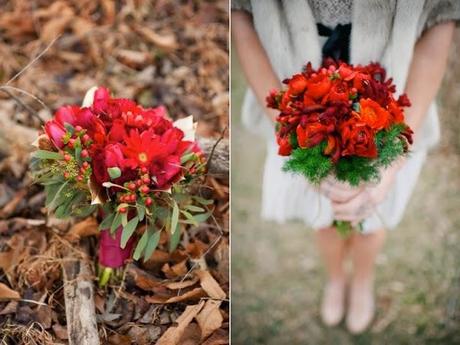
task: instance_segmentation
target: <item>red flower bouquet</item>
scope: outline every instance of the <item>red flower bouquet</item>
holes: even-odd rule
[[[98,210],[103,219],[100,225],[101,231],[99,253],[99,262],[107,268],[118,268],[131,256],[135,259],[150,257],[158,244],[161,232],[166,231],[170,238],[170,250],[174,250],[180,239],[180,224],[195,224],[206,219],[209,214],[205,206],[210,202],[191,194],[192,183],[205,171],[204,158],[194,139],[194,124],[191,116],[174,122],[168,119],[164,107],[145,109],[130,100],[111,98],[106,88],[92,88],[87,94],[82,106],[64,106],[57,110],[53,118],[44,125],[45,134],[40,136],[37,142],[38,150],[33,153],[32,166],[35,181],[44,185],[46,194],[46,206],[58,217],[87,216]]]
[[[394,96],[396,91],[391,79],[386,79],[386,73],[383,67],[376,63],[363,66],[357,66],[326,60],[321,68],[314,70],[309,62],[303,72],[283,81],[287,85],[287,89],[282,91],[273,90],[267,98],[267,106],[280,111],[277,121],[276,136],[280,155],[289,157],[284,166],[285,171],[302,174],[311,182],[317,184],[329,175],[333,175],[338,180],[356,186],[364,182],[377,182],[380,177],[380,171],[408,152],[409,144],[412,144],[412,131],[404,122],[403,107],[411,106],[407,96],[403,95],[396,100]],[[346,232],[350,225],[346,222],[335,222],[339,229]]]

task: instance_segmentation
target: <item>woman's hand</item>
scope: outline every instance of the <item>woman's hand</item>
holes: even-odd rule
[[[320,185],[320,192],[331,200],[335,220],[348,221],[355,225],[371,215],[379,204],[384,200],[394,181],[398,170],[400,169],[400,164],[391,167],[383,171],[380,182],[374,185],[362,185],[357,187],[353,187],[347,184],[339,182],[333,179],[328,179]]]

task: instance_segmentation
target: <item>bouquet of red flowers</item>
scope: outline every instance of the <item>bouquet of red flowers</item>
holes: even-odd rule
[[[37,140],[38,149],[32,154],[32,167],[34,180],[44,186],[46,194],[46,206],[60,218],[72,216],[85,217],[98,210],[102,219],[99,252],[99,263],[108,269],[102,279],[104,284],[113,268],[121,267],[128,257],[149,259],[159,242],[160,234],[164,231],[170,236],[170,251],[174,250],[180,239],[180,224],[197,224],[210,216],[205,206],[212,202],[192,194],[193,182],[206,171],[204,158],[194,139],[194,124],[191,116],[174,122],[168,119],[164,107],[145,109],[128,99],[111,98],[107,89],[101,87],[89,90],[81,106],[64,106],[58,109],[53,118],[44,125],[44,133]]]
[[[277,121],[276,135],[280,155],[289,157],[284,166],[285,171],[301,174],[313,183],[318,184],[326,177],[332,175],[338,180],[356,186],[364,182],[377,182],[380,177],[380,171],[408,152],[409,144],[412,144],[412,131],[404,121],[403,107],[411,106],[407,95],[402,95],[397,99],[393,96],[396,91],[391,79],[386,79],[385,69],[376,62],[365,66],[355,66],[330,60],[326,60],[321,68],[314,70],[309,62],[303,72],[283,81],[287,85],[287,89],[282,91],[273,90],[267,98],[267,106],[280,111]],[[346,232],[351,228],[348,222],[335,222],[339,231]]]

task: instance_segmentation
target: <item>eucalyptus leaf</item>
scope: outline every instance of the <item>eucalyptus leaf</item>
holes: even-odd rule
[[[99,227],[100,230],[110,229],[115,217],[115,213],[111,213],[107,215],[100,224]]]
[[[160,239],[161,231],[155,231],[152,225],[148,227],[149,232],[149,236],[146,248],[145,247],[144,258],[144,262],[150,258],[157,247]]]
[[[142,221],[144,219],[146,210],[144,205],[142,204],[137,204],[136,207],[137,209],[137,213],[140,221]]]
[[[140,258],[148,242],[149,237],[149,233],[146,229],[138,242],[135,250],[133,256],[134,259],[137,260]]]
[[[139,218],[138,217],[134,217],[124,226],[121,238],[120,246],[123,250],[125,248],[128,241],[131,237],[135,231],[139,222]]]
[[[176,224],[176,227],[170,238],[169,246],[169,250],[171,254],[177,247],[179,243],[181,234],[180,228],[180,224]]]
[[[197,206],[191,205],[186,205],[185,208],[186,210],[194,212],[203,212],[206,210],[202,208]]]
[[[199,223],[205,222],[211,215],[213,213],[209,212],[205,212],[207,213],[197,214],[193,216],[196,222]]]
[[[45,150],[38,150],[34,152],[33,151],[32,155],[40,159],[61,160],[65,157],[59,153]]]
[[[116,167],[109,167],[111,168],[107,168],[108,173],[111,179],[113,180],[120,177],[121,176],[121,172],[120,168]]]
[[[214,200],[210,199],[206,199],[198,196],[193,196],[192,198],[196,201],[202,205],[206,205],[204,206],[210,205],[214,203]]]
[[[174,199],[173,204],[173,208],[171,218],[171,226],[170,230],[171,234],[173,234],[177,227],[179,219],[179,208],[177,203]]]
[[[195,226],[198,226],[198,222],[196,220],[193,215],[186,211],[182,210],[181,209],[181,213]]]
[[[113,234],[118,228],[122,223],[122,214],[118,212],[116,213],[110,228],[110,232]]]

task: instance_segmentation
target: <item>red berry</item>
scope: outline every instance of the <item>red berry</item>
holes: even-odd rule
[[[88,151],[85,149],[84,148],[81,152],[81,157],[83,158],[87,158],[89,155]]]
[[[78,132],[82,131],[84,129],[80,126],[78,124],[75,128],[75,131]]]
[[[143,183],[141,179],[140,179],[139,178],[136,182],[136,184],[139,188]]]
[[[70,161],[71,160],[71,156],[68,154],[64,154],[64,160],[66,161]]]
[[[80,171],[80,173],[84,174],[85,172],[85,168],[83,167],[81,167],[79,171]]]
[[[126,213],[127,209],[125,207],[121,207],[120,209],[119,207],[119,212],[122,213]]]
[[[151,180],[149,179],[151,178],[145,177],[143,178],[142,179],[143,183],[148,184],[146,185],[150,184]]]
[[[140,187],[140,192],[145,194],[149,192],[150,190],[150,188],[148,186],[144,185]]]
[[[63,175],[65,179],[68,179],[70,176],[69,172],[64,172],[64,173]]]
[[[153,201],[152,198],[148,197],[145,199],[145,204],[146,206],[150,206],[151,205]]]
[[[85,163],[84,161],[82,165],[86,170],[89,166],[89,163],[85,161]]]
[[[91,141],[91,138],[88,134],[84,134],[82,138],[82,141],[85,143],[89,141],[90,139]]]
[[[126,200],[125,199],[125,195],[121,195],[120,197],[119,195],[119,201],[121,202],[125,202]]]
[[[133,194],[129,196],[130,203],[131,202],[135,202],[137,198],[136,194]]]
[[[132,190],[133,192],[136,188],[136,184],[133,182],[132,182],[128,184],[128,189]]]
[[[76,180],[80,182],[83,181],[83,176],[82,175],[78,175],[76,179],[78,179]]]
[[[148,169],[145,167],[141,167],[141,172],[144,174],[148,172]]]
[[[75,139],[71,138],[72,139],[69,139],[68,145],[71,149],[72,148],[74,147]]]

